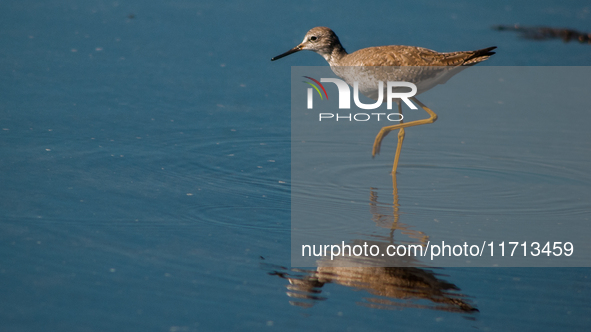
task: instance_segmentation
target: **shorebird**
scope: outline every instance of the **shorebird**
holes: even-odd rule
[[[421,47],[396,45],[365,48],[349,54],[345,51],[336,34],[330,29],[326,27],[315,27],[307,32],[302,43],[284,53],[272,58],[271,62],[292,54],[304,50],[314,51],[324,57],[335,74],[351,85],[354,78],[360,77],[359,72],[351,74],[351,67],[397,67],[394,79],[386,79],[390,81],[404,81],[416,83],[418,90],[418,94],[427,90],[438,84],[442,84],[467,66],[473,65],[488,59],[494,53],[495,46],[473,51],[465,51],[442,53]],[[379,153],[382,141],[389,132],[399,129],[397,148],[393,164],[392,174],[396,174],[401,148],[405,135],[404,128],[436,122],[437,115],[414,97],[410,99],[417,104],[429,114],[429,118],[383,127],[376,136],[372,151],[372,157]],[[361,93],[375,100],[375,93],[366,90]],[[401,103],[397,100],[399,113],[402,114]],[[401,67],[412,67],[401,71]],[[389,76],[384,71],[381,75]]]

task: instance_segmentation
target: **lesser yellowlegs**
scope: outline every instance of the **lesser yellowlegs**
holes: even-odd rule
[[[446,70],[433,70],[429,74],[429,70],[408,71],[402,76],[415,75],[412,81],[424,83],[418,88],[419,93],[427,90],[435,85],[444,83],[452,76],[464,67],[476,64],[485,60],[495,53],[491,51],[497,47],[490,47],[478,50],[442,53],[420,47],[395,45],[365,48],[349,54],[344,49],[335,33],[331,29],[324,27],[315,27],[306,34],[304,40],[300,44],[286,52],[271,59],[273,61],[302,50],[311,50],[323,56],[336,74],[348,82],[345,71],[338,69],[344,67],[399,67],[403,66],[444,68]],[[392,170],[394,175],[396,172],[401,148],[405,135],[404,128],[423,124],[432,123],[437,120],[437,115],[414,97],[410,98],[429,114],[430,118],[383,127],[377,135],[373,144],[372,156],[379,154],[382,140],[390,131],[399,129],[398,138],[398,143]],[[401,113],[401,106],[398,102],[399,113]],[[415,76],[424,75],[424,78]]]

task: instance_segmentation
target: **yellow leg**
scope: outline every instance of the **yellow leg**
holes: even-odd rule
[[[402,145],[405,137],[405,132],[404,128],[400,128],[402,129],[399,129],[397,147],[393,164],[393,167],[391,172],[395,178],[395,176],[396,172],[399,161]],[[401,101],[399,100],[397,101],[398,111],[401,116],[402,116],[402,110]],[[403,120],[400,120],[399,124],[403,124]],[[385,133],[384,138],[386,135]]]
[[[398,142],[396,151],[392,170],[392,174],[395,175],[396,173],[397,168],[400,156],[401,150],[405,135],[405,131],[404,128],[400,128],[398,135]]]
[[[398,162],[400,155],[400,151],[402,143],[403,142],[405,133],[404,134],[403,128],[420,125],[432,123],[437,120],[437,114],[436,114],[417,99],[415,97],[411,97],[412,100],[427,112],[431,116],[427,119],[418,120],[405,123],[401,123],[394,125],[381,128],[375,139],[373,147],[372,155],[374,158],[376,154],[379,154],[382,141],[389,132],[394,130],[401,129],[398,136],[398,145],[393,166],[392,173],[395,174],[397,168]]]

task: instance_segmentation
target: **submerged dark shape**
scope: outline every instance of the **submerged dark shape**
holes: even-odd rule
[[[565,42],[574,41],[578,41],[581,43],[586,43],[591,44],[591,33],[581,32],[575,30],[564,28],[538,27],[526,27],[516,24],[514,25],[499,25],[491,27],[495,30],[502,31],[515,31],[520,33],[522,38],[529,39],[538,40],[561,39]]]

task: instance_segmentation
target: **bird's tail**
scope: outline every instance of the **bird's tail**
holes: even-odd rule
[[[493,47],[490,47],[478,50],[472,52],[473,54],[468,58],[464,64],[465,65],[472,65],[483,61],[488,59],[488,58],[496,53],[491,51],[497,48],[496,46],[491,46]]]

